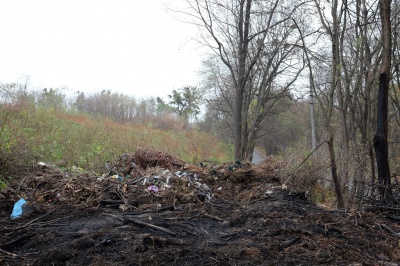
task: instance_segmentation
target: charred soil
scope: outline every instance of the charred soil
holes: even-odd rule
[[[400,260],[399,237],[400,227],[397,221],[378,212],[350,212],[321,209],[308,202],[302,193],[293,193],[281,187],[277,172],[283,163],[271,158],[257,165],[196,166],[187,164],[166,154],[140,151],[134,155],[121,157],[119,161],[110,165],[109,172],[101,176],[82,172],[68,173],[53,167],[36,167],[24,172],[19,180],[11,184],[0,193],[0,265],[7,265],[396,265]],[[13,220],[9,219],[14,203],[22,196],[28,203],[23,216]]]

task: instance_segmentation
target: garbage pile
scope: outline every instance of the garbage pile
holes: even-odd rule
[[[118,208],[124,211],[138,209],[157,209],[166,206],[175,208],[178,204],[196,204],[200,202],[208,201],[215,197],[215,191],[222,197],[226,193],[235,193],[240,196],[241,191],[235,191],[234,184],[238,182],[248,182],[268,176],[264,181],[276,183],[280,181],[278,175],[268,171],[260,165],[256,169],[249,164],[236,163],[221,165],[214,165],[209,163],[193,164],[188,164],[173,156],[165,153],[143,149],[139,149],[132,155],[122,155],[116,162],[110,162],[105,165],[106,171],[101,174],[89,173],[77,167],[64,171],[54,166],[41,162],[22,179],[16,190],[11,189],[3,193],[8,200],[10,204],[21,199],[26,200],[30,206],[41,212],[47,211],[55,205],[64,205],[75,206],[79,208],[96,207],[103,207]],[[258,194],[263,192],[256,189]]]
[[[30,170],[0,191],[0,265],[7,265],[395,265],[400,260],[399,237],[400,227],[395,217],[388,218],[378,213],[361,211],[327,210],[319,208],[307,201],[304,193],[294,193],[280,183],[284,162],[272,157],[259,164],[253,165],[236,162],[222,165],[214,165],[206,162],[201,164],[188,164],[169,154],[141,149],[130,155],[122,155],[117,161],[107,163],[99,173],[90,173],[76,166],[66,171],[43,162]]]

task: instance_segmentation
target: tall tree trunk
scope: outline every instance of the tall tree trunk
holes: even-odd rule
[[[246,82],[246,59],[248,54],[249,36],[250,19],[251,9],[252,0],[240,0],[240,10],[238,26],[239,31],[238,54],[239,52],[238,67],[238,79],[236,91],[236,99],[234,117],[234,151],[235,161],[240,161],[243,159],[242,144],[242,125],[247,121],[243,121],[243,107],[244,93]]]
[[[348,27],[347,15],[347,11],[343,13],[343,21],[341,31],[342,31],[339,38],[339,45],[337,53],[339,57],[339,62],[341,69],[341,73],[338,73],[338,75],[343,75],[343,77],[339,77],[340,81],[343,81],[343,87],[339,82],[337,90],[337,99],[339,107],[341,124],[340,153],[341,176],[343,181],[348,184],[348,189],[351,189],[354,176],[349,176],[350,143],[349,145],[350,138],[349,133],[350,129],[348,123],[348,119],[352,114],[348,115],[348,111],[351,107],[350,100],[351,102],[350,91],[351,75],[346,61],[344,57],[345,46],[344,44],[346,28]],[[345,190],[345,193],[347,194],[351,191]],[[347,6],[347,1],[344,1],[344,5]]]
[[[392,201],[391,194],[391,185],[389,164],[388,155],[388,98],[391,62],[391,32],[390,9],[390,0],[380,0],[380,11],[382,26],[382,36],[383,52],[381,70],[379,77],[378,105],[377,114],[377,130],[374,139],[374,147],[376,156],[378,172],[379,190],[381,201],[387,205]]]
[[[337,196],[337,209],[341,209],[345,207],[343,195],[341,189],[340,179],[339,178],[337,172],[336,155],[335,157],[334,143],[333,132],[329,132],[329,135],[328,146],[330,158],[331,170],[332,177],[334,184],[335,192]]]
[[[363,58],[367,72],[364,81],[365,86],[364,101],[364,109],[363,114],[364,126],[362,132],[362,143],[366,143],[369,157],[369,162],[371,169],[371,184],[374,185],[376,180],[375,169],[375,159],[371,134],[372,115],[371,108],[371,93],[372,85],[374,81],[374,76],[376,72],[376,69],[372,67],[372,57],[367,35],[368,15],[368,9],[366,4],[366,0],[362,0],[363,26],[362,30],[360,32],[363,37],[363,45],[365,53],[362,55],[366,57]]]
[[[341,181],[337,173],[337,168],[334,147],[333,129],[331,124],[334,110],[334,92],[340,90],[341,85],[340,68],[339,35],[339,29],[338,6],[338,1],[334,0],[332,5],[332,18],[333,20],[331,36],[332,42],[332,68],[330,89],[328,114],[328,118],[326,122],[326,126],[328,133],[328,140],[329,152],[331,164],[331,170],[337,198],[337,208],[345,208],[341,187]]]
[[[327,140],[331,165],[331,170],[334,187],[337,198],[337,208],[341,209],[345,207],[341,186],[341,182],[337,172],[337,168],[334,145],[333,128],[332,122],[334,113],[334,109],[335,93],[341,85],[340,80],[340,74],[339,31],[340,22],[338,12],[338,0],[332,0],[332,9],[331,13],[333,21],[331,25],[325,21],[325,16],[322,14],[323,12],[318,0],[314,0],[323,26],[331,38],[332,46],[331,78],[329,90],[326,96],[327,104],[325,109],[321,99],[316,93],[315,96],[321,104],[325,120],[325,128],[327,135]],[[314,90],[312,71],[310,60],[306,54],[307,63],[308,63],[310,71],[310,85]]]

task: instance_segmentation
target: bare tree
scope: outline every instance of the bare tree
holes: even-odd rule
[[[343,1],[345,10],[340,41],[340,55],[342,86],[338,92],[337,96],[339,105],[341,133],[340,153],[341,157],[340,164],[343,180],[343,184],[347,184],[349,194],[349,203],[353,202],[354,195],[357,193],[357,199],[360,204],[363,197],[365,184],[368,180],[369,174],[373,184],[375,177],[375,163],[373,151],[372,139],[371,135],[373,131],[373,110],[374,102],[370,99],[375,98],[376,88],[376,79],[381,56],[381,46],[375,37],[378,32],[378,28],[379,24],[376,23],[375,16],[376,5],[375,1],[358,0],[356,1]]]
[[[232,109],[235,155],[235,160],[241,160],[250,157],[258,128],[265,121],[266,111],[266,105],[269,101],[270,91],[274,90],[282,92],[281,97],[289,95],[286,93],[302,69],[301,60],[288,60],[294,57],[299,39],[294,38],[292,24],[290,18],[301,4],[297,1],[265,1],[243,0],[220,1],[206,0],[187,0],[194,13],[186,13],[195,19],[191,22],[203,28],[206,33],[202,38],[202,42],[211,48],[228,70],[231,82],[228,87],[223,83],[224,92],[220,94],[233,95],[233,102],[229,100]],[[276,85],[277,75],[290,72],[292,76],[282,85]],[[253,106],[252,114],[248,110]],[[226,89],[235,93],[227,93]],[[300,66],[295,65],[300,62]],[[280,98],[275,95],[275,99]]]
[[[374,139],[374,147],[376,156],[378,172],[379,190],[381,201],[386,204],[390,203],[392,201],[391,196],[391,185],[388,152],[388,99],[391,68],[392,43],[391,40],[391,12],[390,1],[386,0],[379,0],[382,29],[382,33],[381,38],[383,49],[382,63],[379,78],[378,106],[377,113],[377,130]]]
[[[320,102],[324,117],[324,121],[327,137],[327,141],[330,159],[332,178],[337,198],[337,207],[341,209],[345,207],[341,186],[341,181],[337,169],[337,164],[334,143],[334,132],[333,119],[334,113],[335,93],[341,88],[340,67],[340,54],[339,50],[340,42],[340,25],[343,13],[343,8],[340,8],[338,0],[332,0],[330,7],[331,13],[331,22],[326,16],[319,0],[314,0],[320,19],[320,21],[326,33],[329,37],[331,41],[331,61],[330,68],[331,76],[329,82],[329,88],[326,97],[326,104],[323,103],[321,98],[318,93],[315,93],[317,100]]]

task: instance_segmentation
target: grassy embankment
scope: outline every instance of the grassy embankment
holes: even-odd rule
[[[65,167],[80,167],[88,171],[100,172],[104,170],[104,164],[115,159],[124,154],[132,154],[138,148],[148,148],[172,154],[188,162],[198,162],[206,160],[214,162],[223,162],[229,160],[231,148],[209,135],[201,132],[184,130],[168,131],[153,128],[145,125],[121,124],[102,117],[92,117],[88,115],[71,112],[62,112],[41,108],[22,108],[3,106],[0,110],[0,160],[1,168],[0,183],[4,184],[8,178],[12,177],[7,173],[12,172],[13,168],[35,164],[39,161],[56,164]]]

